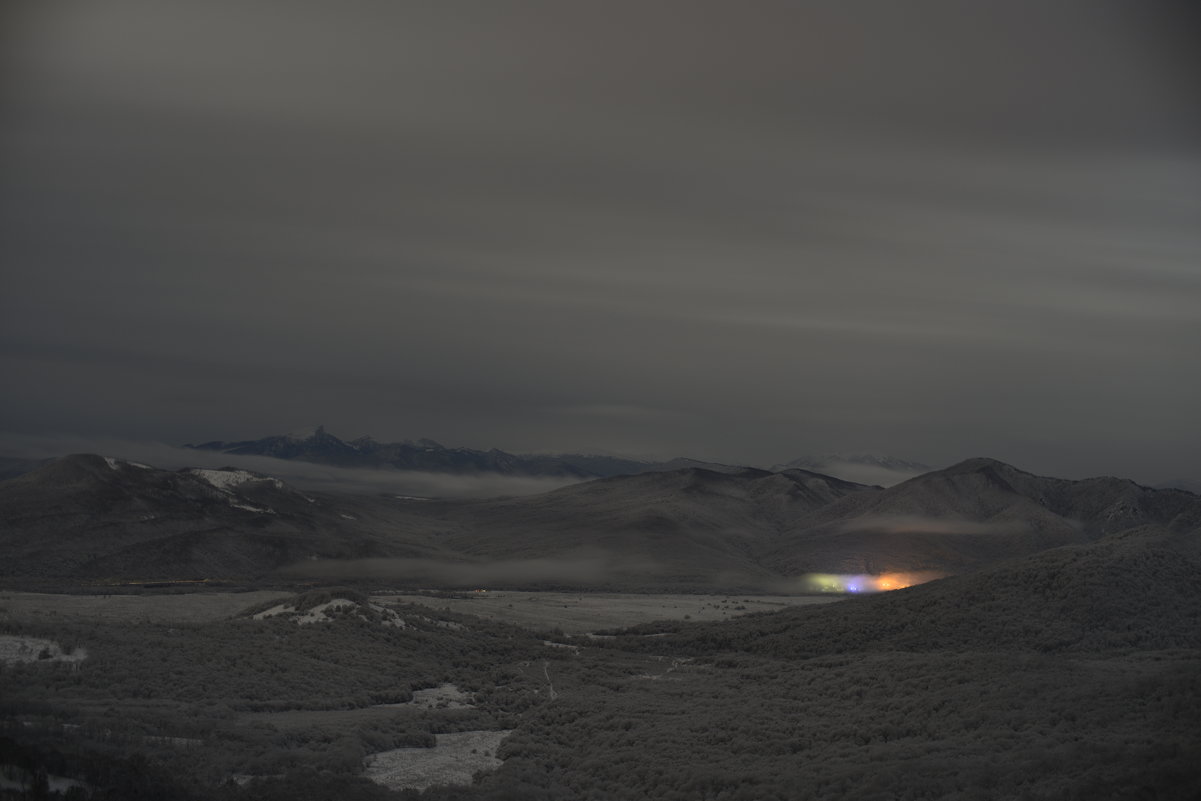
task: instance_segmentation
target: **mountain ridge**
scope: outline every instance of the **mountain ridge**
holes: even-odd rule
[[[428,438],[386,443],[365,435],[347,442],[328,432],[319,424],[313,429],[243,441],[212,441],[181,446],[188,449],[218,452],[238,456],[263,456],[344,467],[384,468],[467,475],[490,473],[509,476],[587,479],[677,469],[688,466],[699,466],[722,471],[738,471],[741,467],[679,457],[659,462],[590,454],[514,454],[495,448],[484,450],[447,446]]]
[[[805,573],[971,572],[1008,559],[1067,545],[1082,545],[1150,526],[1189,544],[1201,530],[1201,497],[1183,491],[1147,488],[1125,479],[1105,477],[1075,481],[1034,475],[993,459],[974,458],[884,489],[798,469],[774,472],[748,467],[732,473],[695,467],[584,481],[537,495],[456,501],[300,491],[274,477],[237,468],[164,470],[96,455],[74,455],[45,463],[30,473],[0,483],[0,561],[7,575],[265,576],[283,568],[299,570],[314,560],[327,565],[346,560],[441,560],[451,565],[558,559],[592,565],[596,586],[711,586],[717,576],[726,586],[786,588]]]

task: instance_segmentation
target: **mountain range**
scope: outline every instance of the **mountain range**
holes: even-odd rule
[[[680,457],[657,461],[596,454],[513,454],[498,449],[482,450],[445,446],[431,439],[383,443],[366,436],[347,441],[327,432],[322,425],[311,429],[245,441],[214,441],[182,446],[190,449],[221,453],[233,456],[261,456],[343,467],[405,470],[468,475],[492,473],[509,476],[587,479],[694,468],[735,474],[746,467]],[[819,457],[803,457],[772,467],[772,473],[795,468],[829,475],[860,483],[889,485],[932,469],[928,465],[878,454],[829,454]]]
[[[664,462],[652,462],[605,455],[570,454],[512,454],[498,449],[480,450],[445,446],[431,439],[386,443],[381,443],[366,435],[346,442],[317,425],[314,429],[252,440],[231,442],[215,441],[183,447],[192,449],[217,452],[238,456],[265,456],[280,459],[304,461],[341,467],[380,468],[459,474],[492,473],[509,476],[546,477],[585,479],[672,469],[694,466],[723,471],[734,471],[737,467],[680,458]]]
[[[804,470],[720,472],[693,467],[590,480],[538,495],[465,501],[303,492],[273,477],[235,468],[166,470],[85,453],[52,460],[26,474],[0,482],[0,577],[261,579],[283,569],[295,574],[370,575],[416,583],[435,575],[441,583],[477,582],[516,586],[535,579],[544,584],[623,588],[796,588],[795,577],[807,573],[968,572],[1053,548],[1099,542],[1141,529],[1194,540],[1201,531],[1201,497],[1181,490],[1149,488],[1108,476],[1079,481],[1037,476],[992,459],[972,459],[883,489]]]

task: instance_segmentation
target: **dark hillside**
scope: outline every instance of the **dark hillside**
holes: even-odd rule
[[[943,470],[930,472],[884,490],[845,497],[797,519],[771,555],[788,572],[878,572],[924,570],[961,572],[1006,559],[1060,546],[1090,542],[1111,533],[1152,524],[1177,532],[1201,529],[1201,498],[1182,491],[1150,489],[1122,479],[1098,478],[1077,481],[1037,476],[995,460],[980,458],[966,461]]]
[[[735,651],[786,658],[872,651],[932,652],[949,649],[1063,652],[1133,649],[1200,648],[1201,640],[1201,562],[1179,550],[1161,530],[1146,530],[1098,543],[1054,549],[970,575],[958,576],[885,594],[851,598],[834,604],[804,607],[725,622],[673,627],[680,633],[656,642],[654,647],[697,654],[718,651]]]
[[[1080,545],[1146,526],[1157,527],[1187,550],[1191,533],[1201,529],[1201,497],[1177,490],[1154,490],[1112,477],[1073,481],[1035,476],[992,460],[976,459],[883,490],[803,470],[726,472],[694,468],[593,480],[539,495],[466,501],[302,492],[273,477],[233,468],[167,471],[91,454],[53,460],[24,475],[0,482],[0,577],[256,579],[283,568],[345,560],[380,568],[371,575],[390,575],[388,565],[357,560],[428,559],[439,564],[406,563],[397,574],[419,584],[446,565],[569,559],[597,563],[599,572],[565,580],[567,585],[625,589],[665,587],[775,589],[805,573],[966,572],[1059,546]],[[325,576],[355,577],[331,566]]]
[[[459,530],[445,539],[447,543],[467,554],[501,558],[555,556],[594,549],[655,565],[665,578],[735,571],[767,578],[779,577],[772,567],[761,562],[758,556],[795,517],[846,495],[873,492],[877,489],[801,471],[777,474],[751,469],[731,474],[693,468],[603,479],[563,488],[543,495],[468,504],[450,515]]]
[[[0,576],[126,577],[149,578],[252,577],[314,555],[332,558],[427,555],[439,552],[420,536],[407,536],[402,503],[301,493],[276,479],[235,469],[168,471],[83,453],[54,460],[31,472],[0,483]]]

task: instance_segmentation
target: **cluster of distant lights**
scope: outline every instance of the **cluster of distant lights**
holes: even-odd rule
[[[804,590],[810,592],[863,594],[890,591],[905,588],[941,577],[941,574],[926,571],[906,573],[895,572],[878,574],[841,574],[811,573],[803,575],[800,580]]]

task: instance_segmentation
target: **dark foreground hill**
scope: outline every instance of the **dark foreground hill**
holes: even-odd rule
[[[384,522],[393,523],[400,517],[392,505],[368,498],[344,498],[304,494],[273,478],[236,469],[167,471],[109,458],[84,454],[55,459],[22,476],[0,483],[0,575],[45,577],[242,578],[257,576],[284,565],[311,558],[347,559],[380,556],[423,556],[441,552],[422,538],[391,530],[386,537],[379,532]]]
[[[1109,534],[1153,524],[1175,532],[1201,531],[1201,497],[1179,490],[1147,488],[1125,479],[1106,477],[1072,480],[1038,476],[992,459],[977,458],[911,479],[882,491],[847,496],[795,520],[770,554],[785,572],[799,572],[818,564],[823,571],[853,573],[935,570],[957,573],[1005,559],[1064,545],[1091,542]]]
[[[969,650],[1035,651],[1044,653],[1142,649],[1201,649],[1201,565],[1196,534],[1183,538],[1156,527],[1144,527],[1092,543],[1052,549],[968,575],[956,576],[877,596],[865,596],[819,607],[800,607],[773,614],[687,627],[658,625],[640,632],[677,630],[680,636],[663,639],[663,648],[683,652],[737,651],[781,658],[803,658],[847,652]]]
[[[601,786],[612,798],[702,797],[706,798],[1017,799],[1196,799],[1201,793],[1201,732],[1195,724],[1201,709],[1201,570],[1195,537],[1146,526],[1091,543],[1053,549],[980,572],[885,594],[713,623],[644,626],[604,643],[609,648],[655,654],[672,668],[649,681],[542,716],[554,738],[554,721],[567,719],[578,734],[570,748],[594,755],[617,749],[624,769],[611,770],[595,759],[580,765],[563,749],[546,772],[585,773],[576,786]],[[509,752],[531,763],[533,738],[524,736],[508,745]],[[686,771],[655,771],[654,765],[686,765]]]
[[[86,784],[76,798],[218,798],[234,801],[418,798],[416,789],[389,791],[377,781],[405,781],[463,737],[487,736],[500,746],[462,786],[445,786],[445,773],[419,794],[422,801],[500,801],[504,799],[791,801],[798,799],[1027,799],[1195,801],[1201,791],[1201,633],[1196,534],[1144,525],[907,590],[713,624],[682,624],[609,639],[563,639],[332,590],[266,602],[232,619],[202,624],[84,623],[43,615],[19,625],[0,619],[0,635],[57,640],[77,661],[33,660],[3,668],[6,693],[0,708],[0,760],[16,767],[7,774],[32,785],[40,772]],[[455,682],[462,705],[417,703],[443,682]],[[397,767],[388,777],[369,770],[378,758]],[[447,759],[473,760],[465,749]]]

